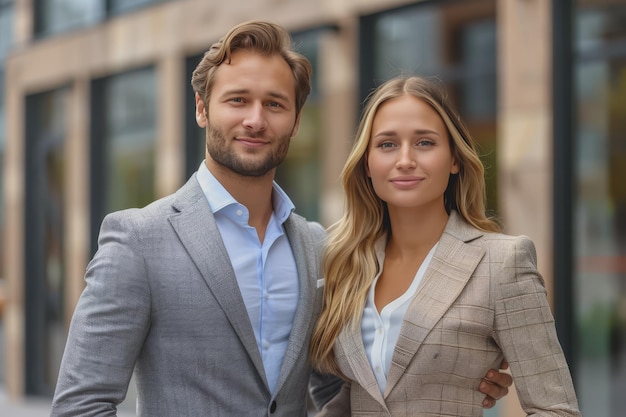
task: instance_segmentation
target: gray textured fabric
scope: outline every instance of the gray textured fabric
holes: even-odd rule
[[[312,328],[321,308],[322,288],[316,288],[320,277],[319,260],[324,234],[322,227],[293,214],[284,225],[296,260],[301,289],[290,339],[275,394],[269,392],[260,355],[252,328],[233,271],[210,209],[194,175],[177,193],[157,201],[142,209],[130,209],[108,215],[103,221],[99,239],[99,250],[87,267],[85,288],[77,305],[71,325],[52,407],[52,416],[114,416],[116,407],[125,397],[131,376],[135,372],[138,394],[137,415],[142,416],[282,416],[306,416],[306,398],[310,369],[307,352]]]
[[[406,314],[393,355],[385,392],[381,394],[364,349],[359,325],[354,331],[346,327],[334,347],[341,370],[353,382],[345,384],[341,392],[328,404],[319,417],[338,416],[483,416],[481,404],[484,397],[478,390],[478,385],[489,369],[498,369],[503,356],[508,360],[522,407],[529,416],[580,416],[570,373],[556,335],[553,317],[547,301],[543,280],[536,268],[536,255],[533,243],[527,238],[480,232],[466,223],[453,211],[427,271]]]

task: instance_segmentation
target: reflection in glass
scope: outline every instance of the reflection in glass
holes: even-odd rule
[[[575,176],[576,198],[574,205],[575,298],[574,303],[577,333],[576,356],[579,377],[576,382],[583,415],[603,417],[623,415],[623,397],[626,387],[626,5],[616,5],[612,7],[585,7],[592,2],[579,2],[575,23],[576,40],[575,92],[577,105],[575,117]]]

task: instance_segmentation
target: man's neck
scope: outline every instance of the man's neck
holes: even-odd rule
[[[233,198],[248,209],[249,215],[249,225],[255,228],[261,242],[262,241],[273,210],[273,184],[275,169],[261,177],[244,176],[231,171],[207,164],[207,167],[213,175],[232,196]]]

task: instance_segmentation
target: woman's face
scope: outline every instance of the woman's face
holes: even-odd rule
[[[411,95],[407,95],[386,101],[378,109],[373,121],[367,156],[367,174],[371,179],[375,193],[388,205],[389,209],[397,208],[444,209],[444,195],[450,175],[459,172],[459,166],[451,154],[448,132],[442,119],[432,107],[423,101]]]

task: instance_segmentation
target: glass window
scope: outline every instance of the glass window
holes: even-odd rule
[[[154,69],[147,69],[111,78],[106,92],[107,136],[105,140],[108,145],[108,164],[105,174],[107,178],[107,212],[128,207],[141,207],[152,201],[155,197],[154,190],[156,127],[156,82]]]
[[[153,67],[130,72],[94,82],[93,90],[94,98],[94,107],[92,113],[92,179],[94,186],[92,190],[93,230],[97,238],[97,230],[105,214],[117,210],[132,207],[143,207],[155,199],[156,104],[156,75]]]
[[[377,83],[381,83],[394,76],[402,74],[413,74],[432,75],[439,74],[444,66],[442,53],[443,47],[443,39],[438,35],[442,23],[440,7],[435,5],[426,5],[421,7],[417,7],[381,14],[375,22],[374,65],[375,70],[374,75]]]
[[[186,58],[186,78],[183,80],[186,93],[185,98],[184,114],[185,126],[185,165],[187,178],[197,171],[198,167],[205,157],[205,130],[199,127],[196,121],[195,114],[195,95],[191,83],[191,79],[193,72],[202,59],[203,53]]]
[[[87,26],[95,23],[101,20],[104,16],[105,9],[103,0],[37,0],[35,3],[36,10],[35,19],[35,33],[38,35],[47,35],[59,33],[69,30]]]
[[[3,67],[3,62],[10,48],[13,41],[13,2],[6,0],[0,0],[0,67]],[[2,99],[1,95],[0,99]]]
[[[65,279],[64,247],[65,193],[64,175],[65,169],[66,107],[67,89],[60,89],[55,91],[28,96],[26,102],[26,131],[25,182],[26,186],[25,199],[26,214],[25,229],[25,335],[26,357],[25,388],[28,395],[51,395],[56,381],[65,341],[65,324],[63,318],[63,290]]]
[[[495,0],[475,0],[470,2],[464,1],[454,1],[414,5],[363,17],[361,23],[361,81],[360,104],[371,90],[393,76],[417,74],[442,80],[451,99],[479,146],[479,150],[486,169],[487,193],[487,208],[491,211],[497,210],[496,157],[496,113],[497,105]]]
[[[311,84],[311,92],[302,110],[298,134],[291,140],[289,152],[285,160],[277,169],[276,182],[282,187],[292,200],[296,208],[296,212],[310,220],[319,220],[319,204],[321,191],[320,154],[321,122],[318,81],[318,52],[320,32],[315,31],[292,35],[293,42],[297,50],[308,58],[313,68]]]
[[[3,168],[5,139],[6,131],[4,102],[5,92],[5,81],[4,60],[11,46],[13,37],[13,0],[0,0],[0,236],[4,236],[3,205]],[[4,261],[0,258],[0,343],[4,343],[4,330],[3,321],[4,301],[7,297],[4,276]],[[0,355],[0,369],[4,369],[4,355]],[[3,246],[3,242],[0,242],[0,253],[4,253]],[[3,376],[0,376],[0,384],[3,380]]]
[[[5,74],[3,67],[0,65],[0,236],[3,236],[3,215],[4,211],[3,196],[3,184],[2,177],[3,179],[4,154],[6,138],[6,123],[4,99],[5,93],[5,84],[4,80]],[[4,275],[3,260],[0,258],[0,282]],[[3,245],[0,241],[0,251]]]
[[[575,11],[574,34],[575,60],[574,77],[576,105],[574,119],[575,145],[574,177],[575,199],[573,207],[574,248],[575,266],[574,289],[575,335],[577,379],[576,383],[583,414],[601,417],[615,416],[623,414],[623,396],[626,383],[626,132],[626,4],[599,5],[591,1],[578,1]]]
[[[113,14],[117,13],[121,13],[129,11],[145,6],[152,4],[160,3],[166,0],[108,0],[109,12]]]

